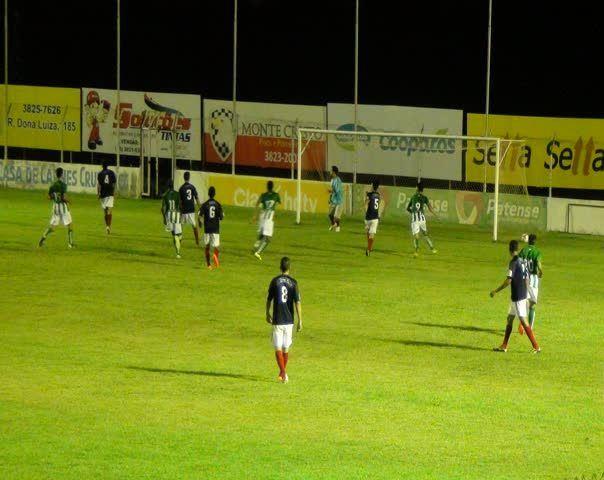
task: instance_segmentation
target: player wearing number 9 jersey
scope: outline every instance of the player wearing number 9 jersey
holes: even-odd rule
[[[204,232],[205,254],[206,262],[208,269],[213,269],[210,259],[210,249],[213,248],[213,258],[215,267],[219,267],[220,226],[220,222],[223,218],[223,210],[221,204],[214,198],[216,193],[215,189],[212,185],[208,191],[209,199],[200,206],[199,217],[200,227],[203,220]]]
[[[297,331],[301,332],[302,328],[301,301],[297,281],[289,275],[290,267],[290,261],[289,257],[283,257],[280,262],[281,275],[273,278],[269,286],[266,304],[266,322],[272,325],[272,341],[279,370],[278,379],[285,384],[288,380],[288,376],[286,370],[289,352],[292,342],[292,335],[294,320],[294,306],[298,317]],[[271,303],[273,307],[273,315],[270,312]]]
[[[414,256],[418,257],[419,251],[419,236],[420,230],[433,254],[438,252],[434,247],[433,243],[428,235],[424,210],[425,207],[435,216],[437,216],[430,204],[428,199],[423,193],[423,185],[420,181],[417,185],[417,191],[411,198],[406,209],[411,215],[411,229],[413,238],[414,250]]]
[[[196,245],[199,245],[199,233],[196,216],[196,207],[199,206],[199,200],[197,191],[194,185],[189,182],[190,178],[190,172],[186,171],[184,174],[184,184],[179,188],[181,220],[182,224],[188,224],[192,225],[194,233]]]
[[[367,235],[367,241],[366,256],[369,256],[372,250],[375,234],[376,234],[379,221],[379,217],[381,201],[380,195],[378,191],[379,185],[379,181],[375,180],[372,185],[372,190],[366,193],[366,198],[365,202],[366,208],[365,223],[365,227]]]

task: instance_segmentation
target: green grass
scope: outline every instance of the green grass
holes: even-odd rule
[[[545,233],[539,241],[546,264],[535,328],[544,353],[532,356],[528,339],[514,334],[507,355],[489,351],[501,341],[509,292],[490,299],[487,293],[503,280],[508,259],[505,243],[492,244],[487,231],[431,223],[438,254],[412,259],[407,225],[381,224],[372,258],[365,258],[362,221],[345,218],[341,234],[329,233],[324,216],[305,217],[303,226],[294,226],[292,214],[279,214],[275,237],[261,263],[249,254],[255,235],[249,210],[227,207],[222,230],[222,267],[215,272],[204,269],[201,249],[194,247],[190,228],[185,229],[182,260],[175,260],[170,238],[162,229],[157,201],[119,200],[114,215],[114,235],[105,236],[97,199],[74,194],[73,211],[77,250],[66,249],[66,230],[60,227],[41,250],[35,247],[50,213],[44,193],[0,189],[0,479],[195,479],[202,478],[467,479],[559,479],[604,472],[603,244],[602,239]],[[292,273],[301,286],[305,329],[293,342],[287,386],[276,382],[277,371],[263,314],[266,289],[284,253],[292,258]]]

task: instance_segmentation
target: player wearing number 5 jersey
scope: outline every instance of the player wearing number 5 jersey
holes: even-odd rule
[[[179,193],[174,190],[173,185],[173,181],[169,180],[167,184],[168,189],[162,197],[162,205],[161,210],[165,228],[171,232],[176,253],[176,258],[181,258],[180,254],[182,229],[180,217],[180,198]]]
[[[219,267],[220,227],[220,222],[223,218],[223,212],[221,204],[214,198],[216,193],[215,189],[212,185],[208,191],[209,199],[200,206],[199,217],[200,227],[203,220],[204,230],[205,256],[208,269],[213,269],[210,259],[210,251],[212,247],[214,251],[212,256],[215,267]]]
[[[254,245],[253,254],[260,260],[262,260],[260,253],[262,253],[272,238],[274,230],[274,217],[276,206],[282,202],[278,193],[273,191],[274,185],[272,181],[267,181],[267,191],[262,194],[258,200],[257,205],[260,209],[258,228],[258,238]]]
[[[379,221],[379,217],[381,198],[378,191],[379,185],[379,181],[375,180],[372,185],[372,190],[366,193],[366,198],[365,202],[366,208],[365,223],[365,227],[367,235],[367,246],[365,254],[369,256],[373,247],[374,237],[377,231]]]
[[[281,275],[273,278],[269,286],[266,304],[266,322],[272,325],[272,341],[279,370],[278,380],[287,384],[288,378],[286,370],[288,360],[289,350],[292,344],[292,339],[294,319],[294,306],[298,317],[297,331],[301,332],[302,328],[301,301],[297,281],[289,275],[290,267],[290,261],[289,257],[282,257],[280,264]],[[273,314],[270,313],[271,303],[273,307]]]
[[[62,180],[63,172],[63,168],[56,168],[56,181],[50,187],[48,193],[48,197],[52,202],[52,212],[49,226],[40,239],[38,245],[42,247],[48,235],[52,233],[57,225],[62,224],[68,228],[68,248],[74,248],[73,237],[73,227],[71,214],[68,205],[71,202],[66,198],[67,187],[66,183]]]
[[[530,234],[528,238],[528,245],[523,248],[519,253],[519,257],[525,261],[527,266],[529,275],[528,294],[529,309],[528,316],[530,326],[534,329],[535,313],[535,308],[538,301],[539,286],[540,280],[543,274],[542,267],[542,254],[536,246],[536,242],[537,238],[536,234]],[[522,333],[521,328],[521,325],[518,330]]]
[[[107,234],[110,234],[111,230],[112,216],[112,210],[114,206],[114,197],[116,182],[116,176],[114,172],[108,168],[108,161],[103,161],[102,168],[97,177],[97,194],[104,212],[104,217]]]
[[[423,193],[423,185],[420,181],[417,185],[417,190],[408,203],[407,210],[411,215],[411,230],[413,238],[414,250],[414,256],[418,256],[419,250],[419,233],[421,232],[433,254],[438,252],[434,247],[433,243],[428,235],[424,210],[426,208],[435,216],[437,216],[430,204],[428,199]]]
[[[512,258],[509,263],[507,276],[503,283],[496,289],[490,292],[490,296],[493,297],[500,291],[510,286],[511,288],[511,300],[508,312],[506,329],[503,342],[500,347],[496,347],[494,350],[500,352],[507,352],[508,342],[512,331],[514,318],[517,316],[532,344],[534,353],[540,353],[540,348],[530,326],[527,322],[527,293],[528,273],[526,267],[525,261],[518,256],[518,240],[511,240],[509,243],[509,252]]]
[[[184,179],[185,183],[179,189],[180,202],[181,222],[183,224],[188,224],[192,225],[194,233],[196,245],[199,245],[199,231],[196,216],[196,208],[200,205],[197,191],[194,185],[189,182],[190,178],[190,172],[186,171],[184,174]]]

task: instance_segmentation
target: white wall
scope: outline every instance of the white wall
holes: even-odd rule
[[[604,208],[581,208],[571,207],[572,216],[571,219],[570,231],[574,233],[580,233],[604,235]],[[548,231],[553,231],[566,232],[568,227],[567,222],[567,213],[569,204],[592,205],[604,207],[604,201],[568,199],[560,198],[548,198],[547,219],[547,227]]]

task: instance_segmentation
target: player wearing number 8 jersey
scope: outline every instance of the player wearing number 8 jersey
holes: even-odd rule
[[[116,182],[116,176],[114,172],[108,168],[109,163],[105,160],[102,164],[103,169],[99,173],[97,177],[97,194],[104,212],[104,218],[106,226],[106,231],[109,235],[111,231],[112,215],[112,211],[114,204],[114,197]]]
[[[195,211],[196,211],[196,206],[200,205],[197,191],[194,185],[189,182],[190,178],[190,172],[186,171],[184,174],[184,181],[185,181],[179,190],[181,219],[182,224],[188,224],[192,225],[194,233],[196,245],[199,245],[199,233]]]
[[[532,344],[534,353],[540,352],[540,348],[535,338],[531,328],[527,321],[527,312],[526,308],[527,298],[527,287],[528,273],[526,267],[525,261],[518,256],[518,240],[511,240],[509,243],[509,252],[513,259],[509,263],[507,276],[503,283],[496,289],[490,292],[490,296],[493,297],[500,291],[510,286],[511,288],[511,300],[508,312],[506,329],[503,342],[500,347],[496,347],[494,350],[500,352],[507,352],[508,342],[512,331],[514,318],[517,316]]]
[[[162,197],[162,205],[161,210],[165,225],[172,235],[177,258],[181,258],[180,255],[182,229],[180,217],[180,198],[179,193],[174,190],[173,185],[173,181],[169,180],[167,184],[168,189]]]
[[[48,197],[52,202],[52,213],[50,223],[48,227],[39,241],[38,246],[42,247],[47,238],[54,230],[55,226],[62,224],[68,228],[68,244],[69,248],[74,248],[73,237],[73,227],[71,214],[68,205],[69,201],[66,196],[67,186],[62,179],[63,175],[63,168],[56,168],[56,181],[50,187],[48,193]]]
[[[292,343],[292,335],[294,320],[294,306],[298,317],[297,331],[301,332],[302,328],[301,303],[297,281],[289,275],[290,261],[289,257],[282,257],[280,264],[281,275],[273,278],[269,286],[266,304],[266,322],[272,325],[272,341],[275,352],[275,356],[279,369],[278,379],[284,383],[288,382],[288,376],[286,370],[290,348]],[[273,307],[272,317],[270,311],[271,303]]]
[[[406,209],[411,215],[411,230],[413,238],[414,250],[414,256],[417,256],[419,252],[419,233],[421,232],[433,254],[437,252],[432,241],[428,235],[424,210],[425,207],[435,216],[437,216],[430,204],[428,199],[423,193],[423,185],[420,181],[417,185],[417,191],[411,198]]]
[[[223,212],[221,204],[214,199],[216,193],[215,189],[212,185],[208,191],[209,199],[201,205],[199,213],[200,219],[199,218],[200,226],[203,218],[204,232],[205,254],[206,263],[209,270],[213,268],[210,259],[210,248],[214,249],[212,257],[213,258],[215,267],[219,267],[219,257],[220,235],[219,231],[220,227],[220,222],[223,218]]]
[[[278,193],[273,191],[274,185],[272,181],[267,181],[267,191],[262,194],[258,200],[257,205],[260,209],[258,229],[258,238],[254,245],[253,254],[260,260],[262,259],[260,255],[264,250],[272,238],[274,230],[274,217],[276,206],[282,202]]]
[[[367,241],[366,256],[369,256],[373,247],[374,237],[377,231],[379,220],[379,215],[381,199],[380,195],[378,191],[379,186],[379,182],[377,180],[373,182],[371,191],[367,192],[365,204],[366,205],[365,226],[367,237]]]
[[[534,328],[535,314],[535,308],[538,301],[538,296],[540,279],[543,275],[542,266],[542,255],[536,245],[537,234],[530,234],[528,240],[528,245],[523,248],[519,253],[519,257],[525,261],[527,266],[529,275],[528,294],[529,310],[528,317],[531,328]],[[522,328],[520,325],[519,330]]]

